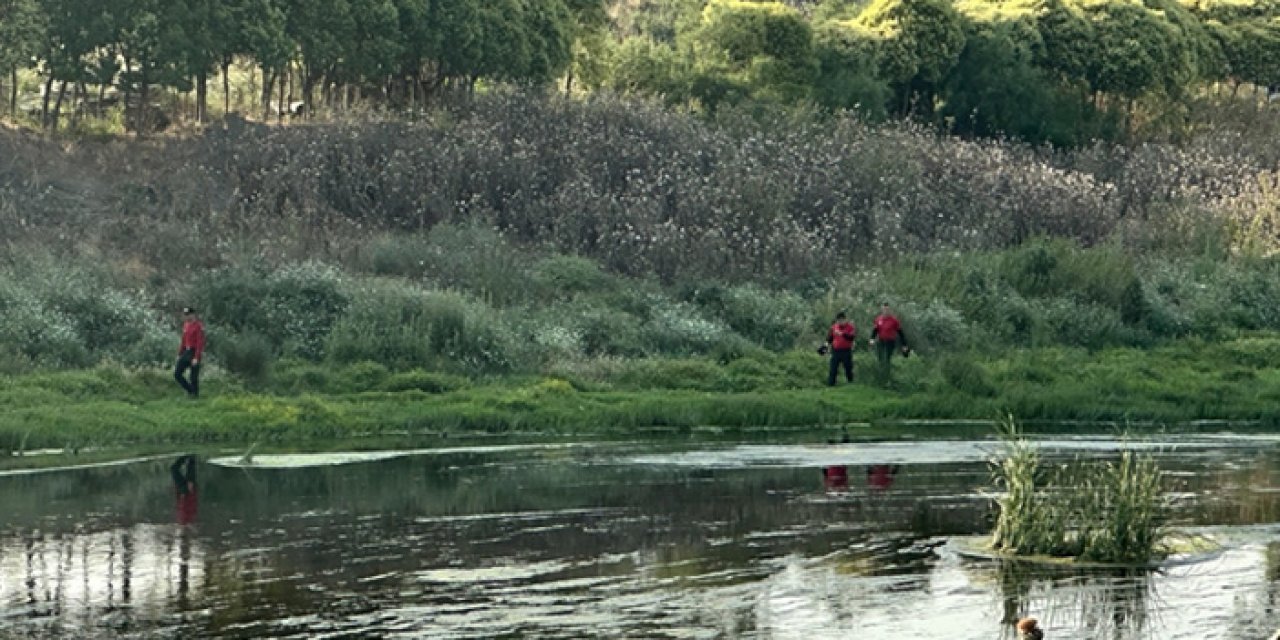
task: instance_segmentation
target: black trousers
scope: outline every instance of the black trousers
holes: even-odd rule
[[[199,393],[199,380],[200,364],[193,363],[194,355],[194,350],[186,349],[180,355],[175,366],[174,375],[175,379],[191,397],[198,397]],[[185,379],[184,374],[190,368],[190,379]]]
[[[848,382],[853,382],[854,378],[853,370],[852,349],[832,349],[831,352],[829,372],[827,384],[830,386],[835,386],[838,369],[843,365]]]
[[[891,381],[891,373],[892,359],[899,348],[900,342],[898,339],[890,340],[885,340],[881,339],[876,341],[876,349],[878,365],[877,372],[877,377],[881,383],[886,384]]]

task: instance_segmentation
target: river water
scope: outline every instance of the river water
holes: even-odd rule
[[[1163,571],[1085,571],[965,560],[954,552],[957,538],[989,532],[992,514],[988,459],[999,447],[993,442],[918,442],[871,444],[555,443],[386,452],[380,455],[257,456],[245,467],[235,457],[199,461],[195,497],[178,504],[167,459],[100,468],[0,476],[0,637],[28,638],[624,637],[643,638],[1014,638],[1011,622],[1026,614],[1039,618],[1048,638],[1262,639],[1280,627],[1280,508],[1280,440],[1264,438],[1201,436],[1129,443],[1149,449],[1162,463],[1177,525],[1207,532],[1222,543],[1221,551]],[[1114,456],[1117,443],[1104,439],[1053,439],[1039,443],[1050,461]]]

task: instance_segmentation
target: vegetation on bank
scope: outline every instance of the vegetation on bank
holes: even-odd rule
[[[1112,564],[1144,565],[1161,559],[1168,552],[1163,548],[1167,515],[1160,470],[1153,457],[1124,449],[1117,460],[1088,463],[1080,462],[1048,469],[1041,465],[1038,451],[1023,438],[1011,416],[1002,423],[1006,448],[1001,458],[992,463],[996,483],[1004,492],[998,500],[999,512],[991,544],[994,550],[1019,556],[1035,556]]]
[[[757,354],[722,364],[706,359],[643,359],[610,373],[581,371],[560,376],[506,376],[469,379],[416,370],[395,372],[371,362],[331,368],[299,363],[278,365],[271,377],[254,386],[215,368],[207,378],[205,395],[195,402],[182,397],[166,369],[135,370],[110,364],[87,370],[7,376],[0,393],[0,449],[79,448],[142,444],[291,443],[358,436],[409,434],[569,434],[630,437],[655,431],[681,433],[698,427],[804,429],[853,425],[852,434],[861,437],[985,435],[991,426],[903,425],[902,419],[987,420],[1007,409],[1051,431],[1107,428],[1098,425],[1042,424],[1046,421],[1113,421],[1155,430],[1221,428],[1221,424],[1197,425],[1187,421],[1228,419],[1243,422],[1233,428],[1273,428],[1280,423],[1280,377],[1263,354],[1280,352],[1280,337],[1204,341],[1192,340],[1153,349],[1114,348],[1091,352],[1082,348],[1049,348],[966,354],[960,366],[923,357],[900,360],[896,386],[888,390],[866,383],[825,388],[825,360],[812,353]],[[872,360],[865,352],[858,356],[864,373]],[[1239,359],[1224,368],[1222,358]]]
[[[0,363],[3,448],[194,440],[246,441],[401,430],[624,430],[645,427],[816,425],[910,417],[987,418],[1005,409],[1029,419],[1274,420],[1279,327],[1275,205],[1276,138],[1206,135],[1181,146],[1108,147],[1063,152],[938,137],[929,131],[793,112],[723,113],[713,123],[642,102],[549,100],[499,91],[414,123],[365,122],[271,129],[241,123],[183,140],[87,142],[66,146],[11,131],[0,134]],[[899,311],[919,357],[898,361],[897,388],[821,388],[826,363],[813,352],[835,311],[848,310],[865,337],[876,304],[887,299]],[[177,308],[199,307],[210,330],[206,400],[182,403],[168,373],[177,343]],[[1279,120],[1263,109],[1255,129],[1271,132]]]

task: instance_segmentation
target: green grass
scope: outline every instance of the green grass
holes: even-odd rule
[[[1156,428],[1207,428],[1191,421],[1240,420],[1245,428],[1268,429],[1280,422],[1280,376],[1265,359],[1231,355],[1265,352],[1280,346],[1280,337],[1261,335],[1222,343],[1186,341],[1148,350],[1025,349],[993,354],[971,353],[961,370],[983,377],[984,386],[956,385],[955,364],[944,367],[926,358],[898,359],[895,388],[884,389],[862,382],[830,388],[823,386],[826,360],[811,354],[755,355],[726,364],[696,359],[626,361],[619,370],[590,381],[522,374],[470,379],[421,371],[394,373],[366,362],[343,367],[285,363],[266,381],[251,384],[215,370],[205,377],[205,396],[194,402],[183,397],[165,371],[104,366],[95,369],[11,376],[0,381],[0,452],[40,449],[267,443],[301,444],[314,441],[403,433],[498,434],[575,434],[627,437],[657,429],[684,433],[697,428],[789,430],[852,424],[871,424],[854,432],[863,437],[980,435],[984,429],[912,425],[910,420],[988,420],[1007,411],[1054,431],[1090,428],[1064,425],[1063,421],[1097,422],[1093,430],[1108,430],[1106,423],[1152,424]],[[857,356],[864,375],[869,369],[869,356],[863,351]]]

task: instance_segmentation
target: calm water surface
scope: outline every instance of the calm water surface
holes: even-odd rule
[[[568,444],[457,448],[347,458],[259,458],[248,468],[200,461],[196,512],[177,506],[167,460],[118,467],[0,476],[0,637],[229,637],[520,637],[986,639],[1015,637],[1010,622],[1027,613],[1040,618],[1049,638],[1265,639],[1280,626],[1280,500],[1280,440],[1260,438],[1203,437],[1140,443],[1159,456],[1180,526],[1205,526],[1225,544],[1221,554],[1162,572],[1082,572],[974,562],[957,557],[948,541],[990,531],[989,457],[998,445],[984,441],[830,445],[674,444]],[[1041,443],[1052,461],[1111,456],[1116,446],[1110,440],[1060,439]]]

